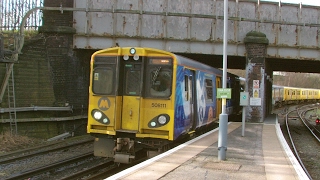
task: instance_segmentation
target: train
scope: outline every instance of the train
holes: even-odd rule
[[[272,88],[272,94],[273,106],[276,108],[283,107],[281,106],[293,104],[306,103],[319,102],[320,100],[320,89],[309,88],[291,87],[287,86],[273,85]]]
[[[222,110],[222,99],[217,98],[217,88],[222,88],[223,71],[209,66],[196,60],[190,59],[174,53],[158,49],[145,47],[113,47],[97,51],[91,56],[90,69],[89,99],[87,132],[95,137],[94,144],[94,156],[113,158],[115,163],[128,164],[145,155],[150,156],[154,153],[162,152],[169,149],[176,142],[186,137],[190,137],[211,127],[217,122]],[[231,116],[240,114],[242,109],[239,104],[241,90],[243,90],[238,76],[227,72],[226,83],[232,94],[231,99],[226,99],[226,113]]]

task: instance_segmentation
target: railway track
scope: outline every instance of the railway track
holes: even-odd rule
[[[34,147],[35,148],[26,149],[21,151],[10,153],[5,154],[0,156],[0,164],[3,164],[12,162],[40,155],[52,152],[57,151],[65,150],[76,146],[80,146],[86,144],[91,143],[94,141],[91,139],[87,139],[89,140],[85,140],[78,142],[70,144],[64,145],[64,143],[58,142],[46,145]],[[58,145],[62,145],[58,147],[53,147]]]
[[[282,129],[283,133],[286,138],[288,143],[291,148],[292,152],[294,152],[297,159],[300,163],[303,168],[310,179],[319,179],[320,175],[317,167],[320,166],[318,159],[320,158],[319,153],[320,148],[318,139],[317,141],[318,136],[314,136],[314,130],[312,130],[312,124],[310,119],[305,117],[308,116],[308,112],[312,110],[315,107],[312,105],[306,105],[302,106],[292,106],[284,113],[284,117],[281,123],[279,119]]]
[[[7,178],[7,180],[15,180],[33,178],[37,178],[37,176],[44,176],[51,171],[57,172],[57,171],[65,166],[69,166],[73,164],[79,163],[81,161],[86,161],[87,159],[94,158],[93,154],[91,151],[90,153],[86,153],[81,155],[64,160],[63,160],[53,163],[48,164],[48,165],[36,168],[32,168],[32,169],[17,173],[18,174],[13,174],[13,175]]]
[[[9,153],[2,154],[0,157],[0,179],[12,178],[15,176],[21,175],[30,171],[43,168],[67,159],[71,157],[79,156],[79,155],[90,152],[92,154],[93,137],[89,136],[80,136],[67,139],[62,141],[58,141],[53,143],[49,143],[45,142],[46,144],[38,146],[32,148],[24,149],[16,151]]]
[[[66,142],[58,142],[27,149],[5,154],[0,156],[0,179],[12,180],[15,179],[69,179],[67,180],[76,179],[103,179],[134,165],[146,159],[142,159],[134,164],[124,165],[115,164],[111,159],[103,158],[94,156],[92,151],[93,139],[89,137],[81,140]],[[82,151],[77,154],[74,153],[78,151]],[[54,157],[53,160],[48,159]]]

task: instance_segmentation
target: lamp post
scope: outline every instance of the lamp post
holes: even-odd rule
[[[218,160],[226,160],[227,142],[228,119],[228,115],[226,113],[226,98],[222,98],[222,112],[219,117],[219,129],[218,148]],[[228,24],[228,0],[224,0],[224,26],[223,45],[223,89],[227,88],[226,87],[227,73],[227,46],[228,38],[227,40]]]

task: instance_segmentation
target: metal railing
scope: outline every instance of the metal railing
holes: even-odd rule
[[[3,31],[18,30],[23,18],[27,12],[31,9],[35,7],[42,7],[43,5],[43,1],[45,0],[0,0],[0,32]],[[36,11],[29,16],[25,24],[25,29],[28,30],[37,30],[38,27],[41,26],[42,20],[42,12],[40,11]]]

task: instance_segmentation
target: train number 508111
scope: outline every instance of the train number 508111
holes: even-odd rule
[[[153,103],[152,102],[151,107],[156,108],[166,108],[166,104],[157,103]]]

